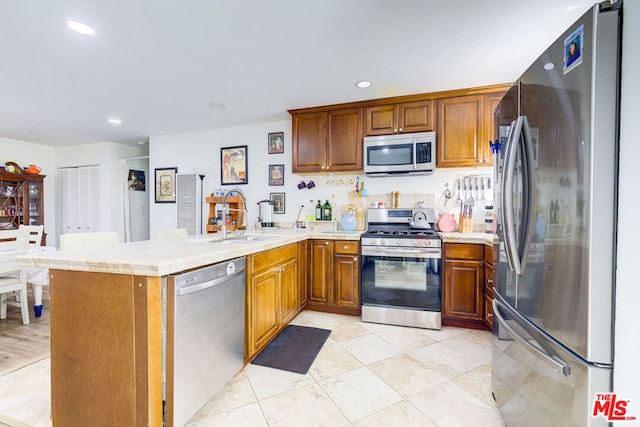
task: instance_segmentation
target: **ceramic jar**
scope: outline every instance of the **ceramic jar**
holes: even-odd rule
[[[30,163],[29,168],[26,169],[26,173],[28,174],[37,175],[41,172],[41,168],[35,165],[31,164]]]
[[[438,230],[442,232],[452,232],[456,230],[457,226],[453,213],[440,213],[437,223]]]

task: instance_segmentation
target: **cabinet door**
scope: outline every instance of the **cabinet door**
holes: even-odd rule
[[[328,160],[325,169],[331,172],[342,171],[363,171],[362,152],[362,108],[356,108],[332,111],[328,113],[329,132],[328,139],[327,154]]]
[[[443,99],[438,101],[437,151],[437,167],[462,167],[482,165],[482,124],[483,99],[482,95],[457,97]]]
[[[327,112],[321,112],[319,113],[309,113],[297,114],[292,117],[293,122],[292,127],[293,131],[292,140],[293,153],[292,154],[292,169],[294,173],[317,172],[324,171],[327,163],[326,157],[327,123]]]
[[[309,245],[310,255],[308,269],[309,303],[322,304],[326,305],[330,303],[329,298],[329,287],[331,279],[332,253],[332,247],[329,241],[321,240],[310,240]]]
[[[493,164],[493,156],[490,145],[490,141],[494,141],[499,139],[499,135],[495,133],[498,131],[494,124],[494,112],[504,93],[484,95],[484,106],[483,113],[484,117],[482,146],[483,154],[482,158],[484,164],[488,166]]]
[[[298,273],[298,267],[297,260],[292,260],[277,268],[280,296],[279,324],[282,328],[291,321],[298,311],[299,307]]]
[[[393,134],[398,132],[397,115],[397,107],[394,103],[390,105],[386,105],[369,107],[365,107],[365,135],[367,136],[386,135]]]
[[[334,270],[333,274],[334,280],[333,282],[335,287],[334,292],[333,304],[342,307],[357,308],[359,305],[359,259],[357,255],[347,254],[334,254]]]
[[[278,332],[278,310],[279,306],[278,297],[278,283],[279,277],[275,268],[254,276],[250,281],[250,293],[247,300],[252,304],[248,309],[248,323],[249,327],[247,341],[248,339],[248,355],[252,354],[259,348],[268,342]]]
[[[398,132],[401,133],[420,132],[431,131],[435,130],[434,115],[434,101],[430,100],[428,101],[421,101],[399,104],[398,109]]]
[[[445,260],[443,283],[443,317],[455,319],[470,320],[483,320],[483,281],[484,261],[475,261]]]
[[[493,305],[492,307],[493,298],[491,297],[487,294],[485,294],[484,297],[484,318],[485,322],[489,328],[490,329],[492,330],[493,320]]]

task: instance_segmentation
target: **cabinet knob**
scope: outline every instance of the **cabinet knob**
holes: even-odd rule
[[[329,242],[327,241],[325,241],[325,245],[329,245]]]
[[[355,256],[353,259],[354,262],[357,262],[358,260],[357,256],[356,258]]]
[[[393,131],[396,133],[398,132],[398,129],[396,128],[395,127]]]
[[[403,132],[403,128],[399,128],[399,132]]]
[[[343,247],[345,250],[348,249],[348,245],[344,245]]]
[[[491,279],[487,279],[487,284],[489,284],[493,283],[493,280]]]
[[[487,316],[488,318],[492,318],[493,317],[493,313],[488,313]]]

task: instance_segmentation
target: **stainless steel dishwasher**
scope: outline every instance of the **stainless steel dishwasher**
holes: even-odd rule
[[[246,260],[244,257],[167,277],[166,335],[166,412],[165,425],[170,426],[182,426],[196,413],[198,409],[220,390],[224,384],[244,367],[244,343]]]

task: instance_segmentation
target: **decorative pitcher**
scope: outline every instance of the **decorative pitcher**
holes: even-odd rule
[[[439,231],[446,232],[452,232],[456,230],[457,226],[456,222],[452,213],[440,213],[439,218],[437,224]]]
[[[41,168],[36,165],[32,164],[30,164],[26,171],[27,174],[37,175],[41,172]]]

